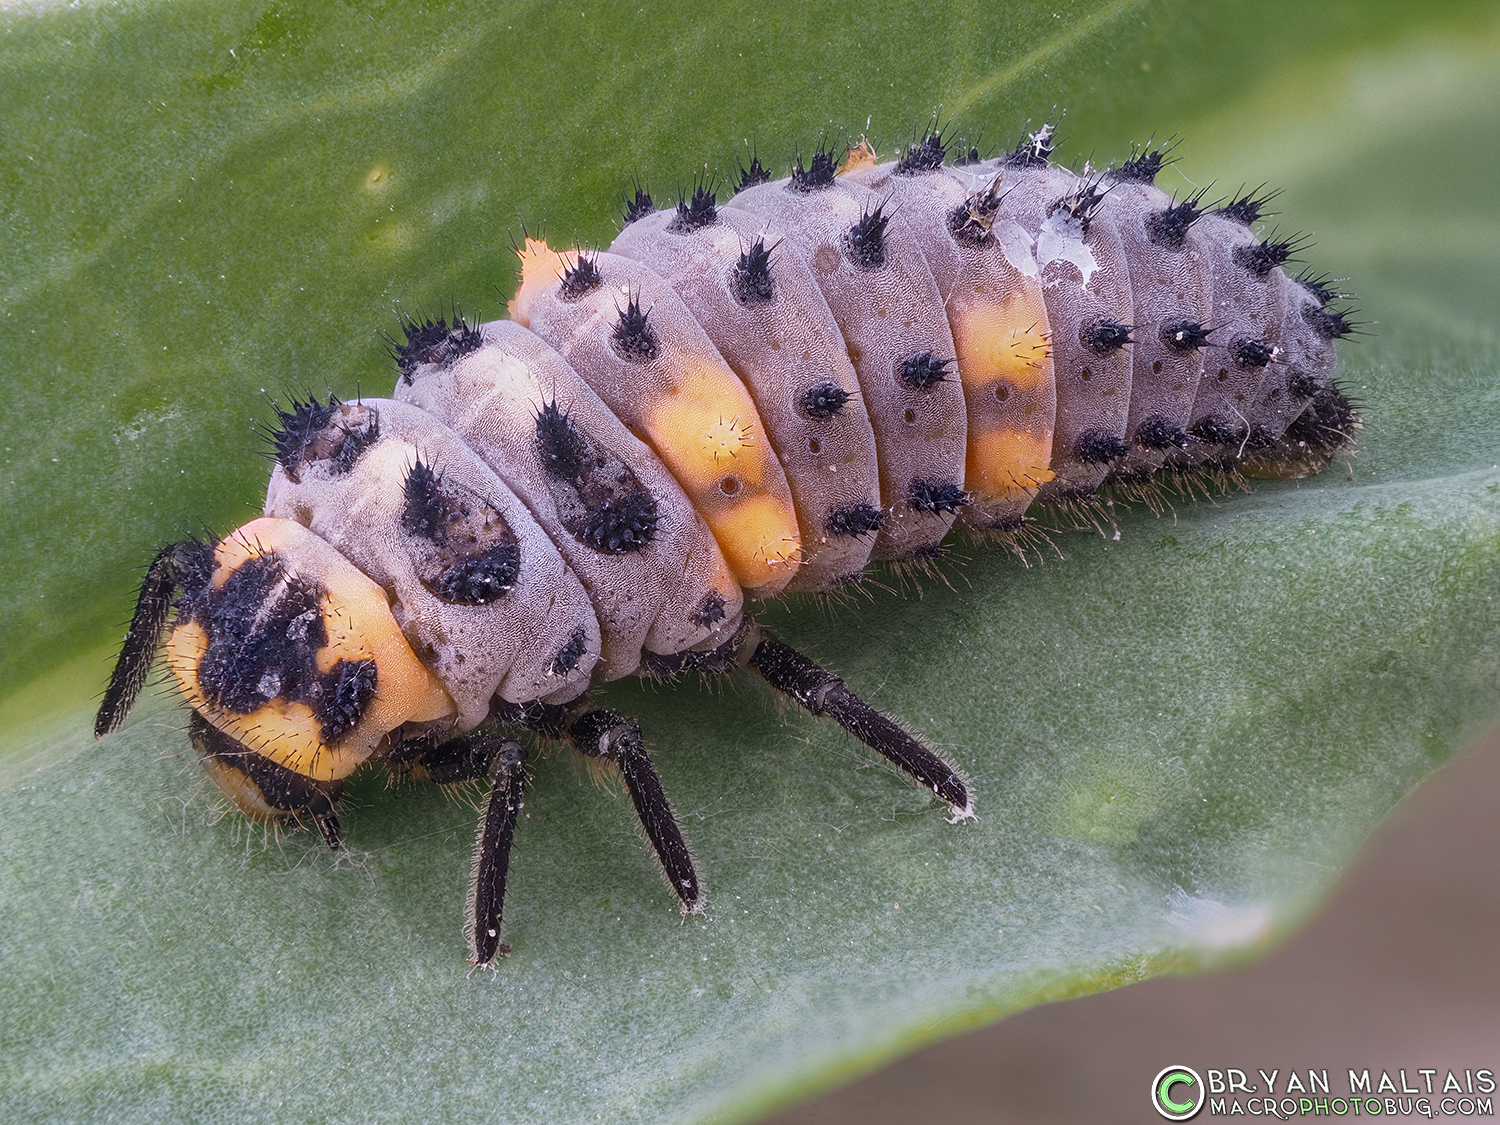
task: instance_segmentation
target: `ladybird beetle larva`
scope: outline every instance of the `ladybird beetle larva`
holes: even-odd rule
[[[336,849],[341,783],[367,761],[422,781],[490,781],[479,834],[469,933],[473,961],[490,965],[499,952],[507,865],[528,776],[526,750],[504,730],[524,727],[618,766],[661,868],[687,913],[704,906],[700,881],[636,722],[587,703],[589,685],[629,675],[727,674],[748,666],[812,713],[830,717],[948,805],[955,822],[974,816],[972,793],[956,769],[857,696],[842,681],[759,626],[746,605],[784,593],[834,591],[861,578],[872,559],[922,565],[954,529],[1015,540],[1033,503],[1085,510],[1102,487],[1129,492],[1228,474],[1299,476],[1316,471],[1353,438],[1359,419],[1334,380],[1335,342],[1353,327],[1327,283],[1281,269],[1295,247],[1253,233],[1268,196],[1172,198],[1153,185],[1169,148],[1147,148],[1103,172],[1056,167],[1046,126],[990,160],[932,127],[893,162],[880,163],[865,141],[840,157],[823,147],[775,183],[755,159],[725,204],[704,184],[665,210],[638,189],[609,251],[560,250],[527,238],[511,319],[473,326],[458,315],[404,319],[391,399],[293,401],[272,432],[276,461],[262,516],[218,541],[171,543],[151,563],[95,729],[103,737],[123,722],[165,638],[167,664],[193,712],[189,737],[208,773],[238,809],[259,820],[313,824]]]

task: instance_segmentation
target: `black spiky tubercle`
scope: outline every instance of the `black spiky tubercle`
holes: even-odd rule
[[[757,154],[752,153],[751,161],[748,167],[739,165],[739,177],[736,187],[736,192],[742,192],[753,186],[770,182],[771,178],[769,173],[760,162]]]
[[[441,315],[433,317],[421,313],[414,317],[398,311],[403,338],[401,342],[388,338],[389,347],[405,382],[410,384],[417,368],[425,364],[447,366],[462,356],[477,350],[483,343],[482,333],[477,325],[469,325],[456,305],[450,316]]]
[[[580,299],[587,293],[602,284],[604,279],[598,267],[596,254],[579,251],[572,266],[565,267],[560,283],[559,294],[563,301],[575,301]]]
[[[1203,213],[1199,206],[1201,195],[1195,195],[1179,203],[1175,203],[1146,217],[1146,229],[1152,241],[1168,249],[1181,249],[1185,243],[1188,231]]]
[[[1238,196],[1214,209],[1214,213],[1226,219],[1249,227],[1269,213],[1265,209],[1267,204],[1273,200],[1280,194],[1279,190],[1269,190],[1264,185],[1252,191],[1244,191]]]
[[[941,358],[930,352],[921,352],[904,361],[898,370],[898,376],[903,382],[917,390],[928,390],[944,380],[949,366],[954,360]]]
[[[884,214],[883,205],[878,204],[871,210],[865,211],[857,222],[850,228],[845,237],[845,246],[851,260],[862,269],[871,270],[880,268],[886,263],[885,236],[890,219]]]
[[[1003,162],[1008,168],[1040,168],[1048,166],[1051,157],[1057,146],[1054,125],[1049,121],[1035,131],[1024,135],[1012,151],[1003,158]]]
[[[853,395],[835,382],[825,381],[808,388],[801,396],[799,405],[804,413],[811,418],[823,419],[840,414]]]
[[[701,184],[696,186],[691,196],[684,195],[678,202],[675,215],[667,229],[675,233],[690,233],[715,222],[717,218],[716,196],[709,186]]]
[[[1263,279],[1267,278],[1272,270],[1286,263],[1298,248],[1297,243],[1292,240],[1264,240],[1257,243],[1235,247],[1233,254],[1234,261],[1257,277]]]
[[[656,212],[656,207],[652,198],[641,185],[636,184],[633,195],[625,197],[622,217],[624,225],[628,225]]]
[[[1153,184],[1160,171],[1168,162],[1167,157],[1176,146],[1175,142],[1169,141],[1164,144],[1153,147],[1149,143],[1141,148],[1133,150],[1131,156],[1118,167],[1110,172],[1111,177],[1121,181]]]
[[[641,308],[638,295],[633,294],[628,297],[626,307],[620,310],[618,319],[611,332],[611,341],[622,357],[633,362],[644,362],[656,358],[659,347],[656,335],[649,322],[649,312]]]
[[[346,404],[330,394],[325,404],[312,395],[305,402],[292,396],[289,411],[275,405],[278,427],[262,429],[272,445],[277,462],[292,481],[299,482],[304,465],[317,461],[336,474],[348,473],[364,450],[379,440],[379,420],[375,410]]]
[[[773,299],[775,291],[771,268],[772,248],[768,248],[763,239],[758,238],[755,243],[741,254],[734,270],[733,283],[736,296],[743,305],[762,304]]]
[[[804,167],[802,156],[798,154],[792,169],[788,189],[800,193],[808,193],[829,187],[834,184],[837,173],[839,161],[821,142],[810,162]]]
[[[898,175],[918,175],[938,170],[943,166],[946,156],[946,147],[942,130],[934,123],[921,138],[908,146],[906,151],[897,163],[894,172]]]
[[[1080,341],[1083,346],[1096,354],[1105,355],[1134,342],[1130,334],[1134,327],[1108,319],[1101,319],[1084,324],[1080,328]]]

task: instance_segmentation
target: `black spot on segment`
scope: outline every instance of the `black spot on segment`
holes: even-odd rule
[[[1280,194],[1279,190],[1267,191],[1263,185],[1253,191],[1247,192],[1215,209],[1214,213],[1230,220],[1246,226],[1251,226],[1266,214],[1265,206]]]
[[[1318,453],[1330,456],[1351,441],[1360,425],[1359,415],[1354,405],[1337,385],[1323,386],[1315,395],[1305,411],[1288,428],[1282,442],[1293,449],[1304,447]]]
[[[804,168],[801,153],[796,156],[787,189],[799,193],[808,193],[832,186],[835,182],[838,166],[838,162],[821,142],[810,163]]]
[[[712,589],[702,600],[699,605],[690,616],[691,623],[701,628],[708,628],[724,620],[726,616],[726,601],[720,592]]]
[[[1214,331],[1193,320],[1181,320],[1162,324],[1158,335],[1164,344],[1176,351],[1185,352],[1202,348],[1208,344],[1210,334]]]
[[[1105,355],[1133,342],[1130,334],[1134,327],[1106,319],[1100,319],[1081,326],[1079,334],[1081,345],[1099,355]]]
[[[945,379],[948,366],[955,361],[942,359],[930,352],[921,352],[904,361],[898,369],[897,374],[901,381],[916,390],[929,390]]]
[[[1181,427],[1165,419],[1157,417],[1144,420],[1137,426],[1134,439],[1136,443],[1147,449],[1160,451],[1175,448],[1184,448],[1188,443],[1188,437]]]
[[[1179,249],[1184,246],[1188,231],[1203,213],[1198,205],[1201,200],[1201,194],[1147,215],[1145,222],[1148,236],[1153,243],[1168,249]]]
[[[179,611],[202,627],[209,640],[196,669],[197,680],[209,704],[241,714],[250,714],[276,699],[310,705],[326,742],[334,742],[356,724],[377,692],[377,672],[374,660],[340,661],[325,674],[317,671],[316,654],[329,644],[320,603],[324,592],[317,586],[289,575],[273,552],[246,560],[216,589],[210,583],[195,592],[185,588]]]
[[[833,509],[829,514],[825,526],[828,533],[837,537],[855,537],[873,533],[879,530],[884,521],[884,514],[871,504],[863,503]]]
[[[402,528],[411,538],[414,569],[421,583],[432,593],[450,604],[481,605],[495,601],[514,586],[520,567],[519,547],[513,532],[498,510],[476,494],[435,474],[430,467],[418,460],[409,472],[403,488]]]
[[[1292,241],[1271,241],[1267,240],[1252,245],[1235,247],[1232,255],[1235,262],[1256,276],[1263,279],[1268,276],[1271,270],[1282,265],[1290,259],[1296,247]]]
[[[607,554],[619,554],[640,550],[654,538],[658,517],[656,500],[620,458],[578,427],[554,402],[544,406],[537,418],[537,449],[561,524],[574,538],[595,550]]]
[[[588,292],[602,284],[604,280],[597,264],[597,255],[579,251],[573,265],[565,268],[560,284],[559,295],[564,302],[578,301]]]
[[[387,336],[388,348],[402,374],[402,381],[409,385],[416,370],[423,365],[430,364],[445,367],[482,346],[483,336],[478,326],[468,324],[455,305],[451,322],[444,315],[433,318],[423,315],[412,317],[397,311],[404,340],[398,343]]]
[[[717,218],[716,195],[705,185],[697,185],[691,196],[679,199],[674,217],[668,225],[667,230],[674,233],[683,234],[691,233],[715,222]]]
[[[919,511],[934,513],[954,513],[969,503],[971,497],[959,484],[948,482],[931,482],[915,477],[910,481],[908,499],[912,508]]]
[[[1243,428],[1227,422],[1216,416],[1209,416],[1190,428],[1189,435],[1204,444],[1215,445],[1233,445],[1239,443],[1244,432]]]
[[[361,453],[379,439],[378,412],[359,403],[344,404],[331,395],[324,405],[313,395],[305,403],[292,398],[290,411],[275,407],[279,424],[278,428],[264,430],[274,447],[276,459],[293,483],[300,483],[302,472],[317,461],[336,474],[343,474],[353,467]]]
[[[1276,359],[1277,349],[1267,341],[1244,338],[1235,340],[1231,347],[1237,363],[1243,368],[1263,368]]]
[[[885,235],[890,217],[883,214],[883,204],[878,204],[871,210],[864,212],[860,220],[853,224],[844,237],[844,245],[850,259],[860,268],[868,270],[878,269],[885,264]]]
[[[767,170],[763,167],[756,154],[752,154],[752,158],[748,168],[742,165],[739,168],[740,174],[736,192],[742,192],[750,187],[769,182],[771,178]]]
[[[1316,396],[1323,388],[1323,384],[1315,377],[1305,372],[1299,371],[1294,371],[1288,376],[1286,384],[1289,395],[1297,399],[1310,399]]]
[[[635,187],[633,196],[625,196],[622,218],[624,225],[629,225],[656,212],[656,205],[651,197],[638,182]]]
[[[1127,448],[1121,437],[1113,432],[1103,429],[1086,431],[1079,435],[1074,444],[1074,454],[1076,459],[1083,464],[1102,464],[1117,460],[1125,455]]]
[[[938,170],[942,167],[946,156],[945,144],[941,129],[933,127],[928,129],[922,138],[908,146],[906,152],[897,163],[894,172],[898,175],[918,175]]]
[[[551,675],[558,677],[565,677],[575,670],[588,651],[586,635],[582,627],[574,629],[567,642],[557,653],[550,666]]]
[[[641,309],[638,296],[630,295],[625,309],[619,311],[619,317],[611,332],[611,340],[617,353],[624,359],[634,362],[644,362],[656,358],[658,351],[657,337],[649,322],[649,313]]]
[[[823,419],[839,414],[851,398],[852,394],[837,384],[826,380],[808,388],[801,396],[799,404],[804,414],[815,419]]]
[[[733,286],[736,297],[742,304],[751,305],[769,302],[774,296],[774,282],[770,271],[772,248],[766,247],[763,239],[758,238],[752,246],[741,254],[733,272]]]
[[[1333,340],[1345,337],[1354,332],[1356,326],[1347,319],[1348,313],[1341,311],[1331,311],[1322,307],[1307,306],[1303,311],[1303,319],[1319,336],[1326,340]]]

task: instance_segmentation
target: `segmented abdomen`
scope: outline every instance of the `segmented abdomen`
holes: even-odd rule
[[[469,727],[496,695],[513,702],[574,699],[593,680],[693,666],[734,637],[745,597],[832,589],[860,577],[870,560],[934,555],[956,522],[978,531],[1015,531],[1033,502],[1084,502],[1108,481],[1141,486],[1157,473],[1247,468],[1263,474],[1298,475],[1322,467],[1358,424],[1332,379],[1335,339],[1350,329],[1326,288],[1282,271],[1291,247],[1252,233],[1263,201],[1248,196],[1207,211],[1198,195],[1178,202],[1152,185],[1164,154],[1146,151],[1107,173],[1078,175],[1051,165],[1045,129],[1000,159],[950,166],[935,134],[883,165],[861,146],[838,168],[826,152],[773,183],[755,165],[725,205],[704,188],[664,211],[639,194],[608,253],[560,252],[528,239],[511,320],[474,327],[440,318],[407,323],[395,403],[363,403],[379,420],[372,442],[400,441],[385,457],[346,456],[315,435],[282,454],[265,511],[309,525],[399,598],[422,659],[441,673]],[[361,521],[430,542],[426,574],[401,571],[411,546],[348,548]],[[450,628],[422,625],[456,600],[466,608]]]

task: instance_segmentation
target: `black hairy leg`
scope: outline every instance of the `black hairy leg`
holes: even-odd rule
[[[472,895],[471,942],[471,962],[480,965],[491,965],[496,956],[509,954],[510,947],[500,942],[500,937],[509,861],[516,826],[523,807],[523,796],[527,778],[525,751],[518,742],[479,736],[494,746],[488,769],[493,784],[485,804],[477,836]]]
[[[177,587],[195,575],[206,582],[205,572],[212,573],[213,546],[191,539],[161,548],[148,568],[121,651],[96,717],[94,732],[98,739],[117,730],[131,709],[154,663]]]
[[[897,726],[894,722],[849,691],[843,680],[798,651],[787,646],[767,630],[761,630],[759,644],[749,662],[773,687],[791,697],[814,715],[827,715],[950,805],[953,822],[974,817],[966,785],[949,764]]]
[[[671,887],[681,899],[683,913],[699,912],[703,905],[703,894],[691,857],[646,748],[639,726],[627,718],[606,710],[591,710],[572,722],[567,729],[568,736],[578,750],[587,756],[611,760],[618,764],[642,825]]]

